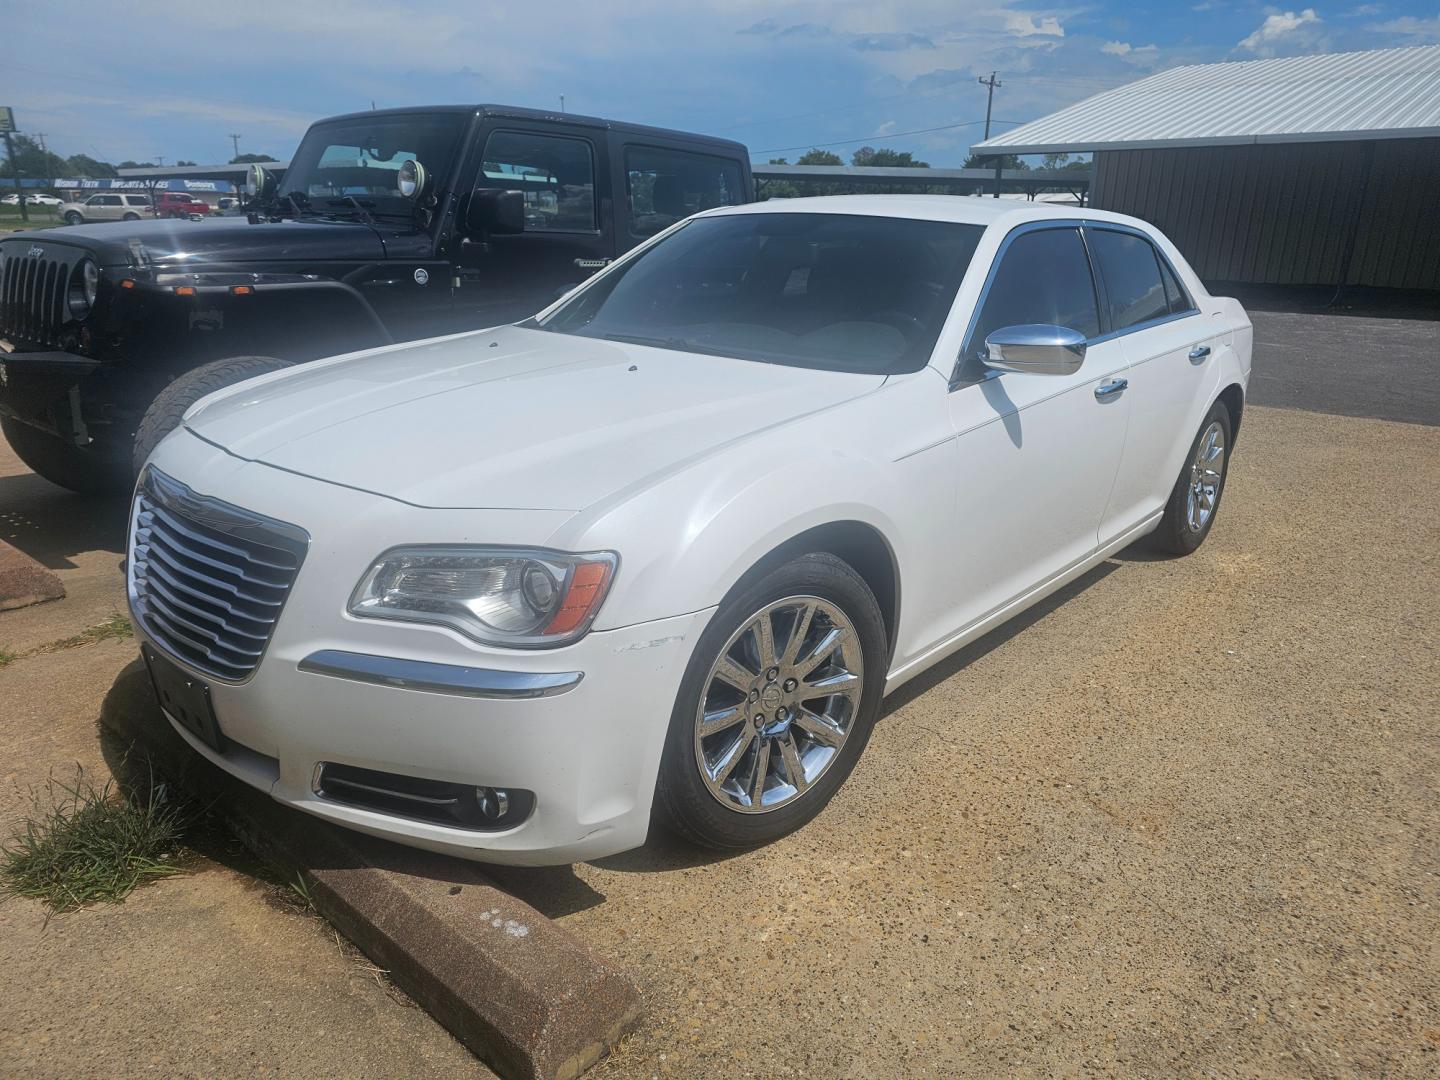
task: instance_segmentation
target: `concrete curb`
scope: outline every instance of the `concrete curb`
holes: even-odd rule
[[[107,701],[100,722],[125,745],[140,744],[166,778],[207,801],[247,845],[291,881],[303,874],[315,907],[451,1033],[505,1078],[571,1080],[600,1059],[639,1018],[641,997],[630,980],[594,956],[578,939],[526,904],[495,887],[478,865],[401,846],[343,829],[284,806],[226,774],[196,753],[174,732],[155,703],[142,666],[136,665],[121,676]]]
[[[59,578],[35,560],[0,539],[0,611],[14,609],[65,597],[65,589]]]

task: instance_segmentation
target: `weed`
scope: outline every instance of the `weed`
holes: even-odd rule
[[[148,790],[139,796],[116,791],[112,782],[99,789],[79,771],[71,785],[50,780],[50,806],[45,809],[37,798],[34,815],[24,820],[19,831],[0,850],[0,892],[40,899],[56,911],[71,910],[93,902],[120,902],[142,882],[181,873],[175,859],[190,814],[172,801],[167,787],[151,776]]]
[[[127,617],[119,614],[114,614],[105,620],[71,637],[50,642],[19,653],[0,649],[0,668],[26,657],[68,649],[84,647],[108,640],[123,640],[133,637],[133,625]]]

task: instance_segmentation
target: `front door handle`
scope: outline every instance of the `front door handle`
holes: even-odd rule
[[[1211,348],[1207,345],[1202,344],[1194,347],[1188,352],[1188,358],[1192,361],[1200,361],[1207,357],[1211,354]]]
[[[1109,400],[1123,391],[1128,387],[1128,379],[1118,378],[1095,387],[1094,394],[1097,399],[1103,401]]]

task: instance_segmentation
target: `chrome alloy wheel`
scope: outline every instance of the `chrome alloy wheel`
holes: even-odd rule
[[[818,597],[801,595],[774,601],[750,617],[726,642],[706,679],[694,727],[696,761],[707,789],[727,808],[746,813],[766,813],[792,802],[813,786],[840,754],[860,704],[864,684],[863,653],[854,625],[836,605]]]
[[[1219,421],[1212,421],[1200,438],[1197,452],[1190,469],[1189,488],[1187,500],[1187,524],[1191,532],[1201,532],[1213,515],[1224,473],[1226,447],[1224,429]]]

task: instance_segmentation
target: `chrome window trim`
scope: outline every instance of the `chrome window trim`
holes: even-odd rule
[[[487,699],[529,699],[555,696],[573,690],[584,678],[583,672],[528,672],[482,668],[327,649],[311,653],[299,662],[298,669],[303,672],[399,689]]]
[[[951,391],[988,381],[991,376],[987,375],[971,380],[960,380],[960,371],[966,360],[965,348],[974,332],[997,275],[999,267],[1010,247],[1017,238],[1028,233],[1053,229],[1071,228],[1078,230],[1088,263],[1091,257],[1084,242],[1083,219],[1057,218],[1023,223],[1012,228],[1005,236],[996,250],[980,293],[975,302],[962,339],[962,349],[956,359],[949,382]],[[1092,263],[1091,268],[1092,290],[1095,294],[1097,317],[1104,318],[1096,275]],[[996,371],[993,377],[1002,377],[1005,373]],[[1093,339],[1086,339],[1087,349]]]
[[[995,253],[984,284],[974,304],[962,341],[962,349],[956,360],[949,382],[950,391],[981,384],[992,378],[1001,378],[1007,373],[995,371],[973,380],[960,380],[960,371],[966,360],[965,346],[973,334],[1005,253],[1018,236],[1031,232],[1057,228],[1078,228],[1090,266],[1092,283],[1102,328],[1109,325],[1108,299],[1102,277],[1091,254],[1086,234],[1090,230],[1106,230],[1130,234],[1145,240],[1170,271],[1190,302],[1191,308],[1117,330],[1107,330],[1085,341],[1087,348],[1201,313],[1190,290],[1165,254],[1155,242],[1154,238],[1141,229],[1121,223],[1082,218],[1058,218],[1024,223],[1011,229],[1001,242]]]

